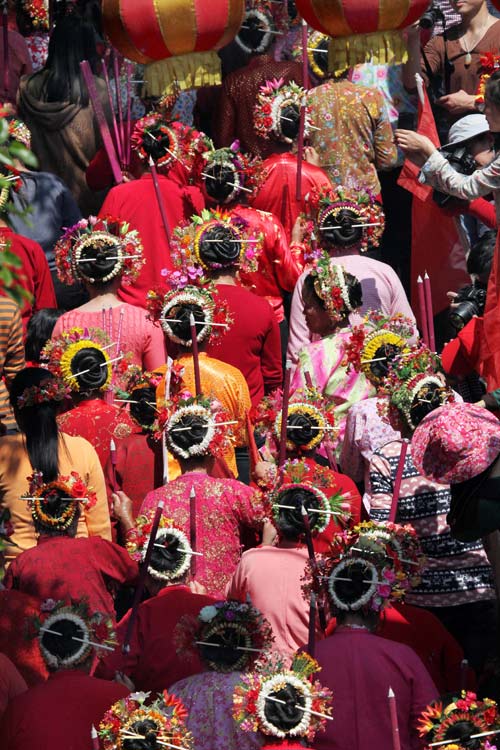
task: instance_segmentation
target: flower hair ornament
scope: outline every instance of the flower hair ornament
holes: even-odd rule
[[[92,611],[86,598],[69,602],[47,599],[41,605],[41,613],[28,622],[27,633],[28,637],[38,639],[42,656],[48,667],[53,669],[74,668],[88,660],[95,648],[97,655],[105,651],[112,651],[117,643],[111,618],[107,615]]]
[[[354,308],[350,301],[348,289],[345,276],[346,272],[345,269],[326,254],[322,254],[315,264],[313,269],[310,273],[314,280],[314,288],[317,295],[323,302],[331,320],[335,322],[341,320],[346,317],[348,313],[353,312]]]
[[[257,659],[271,648],[274,638],[270,624],[257,609],[249,603],[229,600],[216,602],[202,608],[196,619],[188,615],[181,618],[174,634],[178,654],[192,655],[197,652],[205,664],[213,671],[222,672],[244,671],[250,669]]]
[[[233,438],[232,423],[229,415],[216,400],[201,396],[193,396],[188,392],[183,391],[165,407],[167,416],[165,427],[165,437],[168,448],[175,456],[186,460],[194,456],[212,455],[217,456],[224,456]]]
[[[151,155],[158,169],[168,171],[178,161],[183,161],[183,141],[173,122],[169,123],[158,113],[150,113],[136,122],[131,138],[131,147],[142,161],[148,161]]]
[[[142,243],[137,231],[131,229],[129,224],[109,216],[99,218],[91,216],[87,219],[83,219],[66,231],[54,247],[58,277],[62,283],[70,285],[80,280],[92,284],[105,284],[120,276],[123,284],[130,284],[137,278],[145,262]]]
[[[500,56],[492,52],[489,52],[480,56],[480,76],[478,85],[475,96],[475,100],[476,104],[484,104],[485,91],[487,83],[493,73],[500,69]]]
[[[39,31],[46,31],[50,29],[49,18],[49,0],[22,0],[22,9],[29,19],[34,30]]]
[[[359,535],[355,546],[366,554],[371,554],[372,548],[374,553],[378,556],[381,545],[385,547],[386,560],[392,560],[396,576],[397,585],[393,587],[392,595],[393,599],[401,599],[408,589],[416,587],[421,582],[421,571],[427,562],[415,529],[409,524],[404,525],[387,522],[364,521],[354,527],[353,533]]]
[[[180,750],[194,750],[193,736],[188,730],[186,724],[188,713],[180,699],[165,690],[152,701],[149,692],[135,692],[113,704],[104,715],[99,725],[98,734],[101,741],[103,750],[126,750],[133,745],[134,740],[141,742],[140,747],[156,748],[161,747],[171,747]]]
[[[286,13],[277,13],[273,4],[273,0],[252,0],[247,6],[242,25],[234,41],[246,54],[262,54],[268,50],[275,40],[275,33],[286,30]]]
[[[159,373],[144,371],[137,365],[130,365],[123,375],[123,387],[116,390],[116,396],[115,401],[130,405],[130,416],[144,431],[150,433],[156,438],[158,433],[162,434],[162,424],[164,420],[156,403],[156,390],[164,377]]]
[[[165,294],[155,290],[148,292],[147,299],[147,308],[153,320],[159,321],[164,332],[168,339],[185,347],[190,347],[192,343],[190,323],[190,313],[194,317],[196,326],[198,343],[205,341],[212,343],[226,331],[232,323],[232,318],[227,303],[220,299],[214,284],[202,287],[188,283],[172,289]],[[181,276],[180,282],[184,281]]]
[[[243,194],[249,197],[257,191],[264,178],[262,166],[262,159],[246,155],[240,150],[239,141],[234,141],[229,147],[207,150],[196,160],[195,167],[197,181],[201,186],[205,194],[207,201],[217,205],[223,205],[236,202]]]
[[[328,49],[330,37],[318,31],[314,31],[309,35],[307,47],[307,54],[309,66],[312,72],[317,79],[322,80],[326,78],[329,74],[328,67]]]
[[[38,386],[34,385],[25,389],[17,399],[17,406],[20,410],[36,406],[44,403],[53,402],[62,402],[71,398],[71,388],[59,379],[47,379],[46,381],[42,381]]]
[[[259,670],[244,674],[240,683],[236,685],[233,695],[233,717],[242,731],[259,732],[273,739],[304,738],[311,744],[316,733],[325,729],[326,721],[331,719],[332,703],[332,692],[311,679],[313,674],[321,670],[318,663],[305,652],[294,656],[291,666],[287,667],[278,655],[259,665]]]
[[[284,78],[270,80],[260,87],[254,111],[254,125],[256,133],[265,139],[274,138],[279,141],[289,144],[293,143],[298,137],[300,114],[302,105],[305,101],[306,93],[304,89],[293,81],[285,84]],[[305,108],[304,137],[308,137],[311,128],[310,107]]]
[[[384,230],[385,219],[383,210],[370,192],[361,190],[357,191],[340,186],[330,187],[313,188],[307,197],[308,211],[312,217],[312,225],[321,247],[328,247],[329,251],[342,250],[349,248],[363,252],[378,246]]]
[[[113,367],[109,353],[111,344],[104,332],[99,329],[84,329],[75,327],[48,341],[42,352],[42,358],[45,362],[47,369],[62,381],[72,392],[82,392],[95,390],[106,391],[109,387],[112,379]],[[127,360],[121,360],[125,367]]]
[[[186,534],[169,519],[162,515],[160,521],[152,557],[148,567],[148,573],[157,581],[173,581],[181,579],[189,569],[192,553],[192,549]],[[132,559],[140,563],[144,561],[153,525],[154,510],[136,517],[135,526],[127,532],[126,541],[126,547]]]
[[[339,527],[346,525],[350,517],[349,508],[346,497],[332,488],[332,474],[330,470],[317,464],[313,467],[301,460],[287,461],[283,468],[282,481],[269,493],[269,499],[273,520],[279,529],[281,519],[289,520],[293,517],[302,524],[302,507],[307,512],[311,531],[314,536],[325,531],[333,517]]]
[[[380,386],[388,373],[389,367],[395,358],[407,353],[410,351],[408,342],[416,333],[414,322],[400,314],[390,317],[386,317],[379,313],[371,311],[365,317],[361,326],[354,326],[350,337],[346,345],[346,362],[358,372],[363,372],[368,380],[376,386]]]
[[[31,150],[31,132],[26,124],[22,121],[13,117],[9,117],[8,119],[9,137],[13,140],[23,145],[26,149]]]
[[[243,272],[250,273],[257,270],[257,261],[262,245],[262,234],[254,236],[248,222],[243,218],[221,209],[214,210],[204,209],[199,216],[191,216],[191,223],[175,228],[172,239],[172,259],[180,275],[186,267],[199,266],[202,274],[206,271],[211,272],[226,268],[236,267]]]
[[[65,533],[77,519],[79,510],[83,506],[87,512],[96,505],[98,497],[91,487],[87,486],[77,472],[73,472],[68,476],[61,475],[55,480],[45,483],[41,472],[35,471],[29,478],[29,492],[21,497],[28,502],[34,522],[40,527],[44,527],[53,532]]]
[[[468,747],[477,750],[494,750],[494,746],[489,741],[491,737],[500,732],[500,723],[497,704],[494,700],[487,698],[479,701],[475,693],[463,690],[461,694],[452,698],[446,704],[441,700],[431,703],[422,713],[417,723],[417,727],[420,737],[424,738],[427,748],[436,743],[440,744],[440,750],[463,750]],[[471,738],[484,734],[474,739]]]

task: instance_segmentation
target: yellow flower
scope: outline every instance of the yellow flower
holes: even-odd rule
[[[80,391],[80,385],[72,369],[72,361],[76,354],[83,349],[90,348],[98,349],[102,354],[107,363],[110,359],[106,351],[92,340],[84,339],[69,345],[62,355],[60,361],[60,365],[61,375],[64,381],[73,391]],[[99,390],[106,390],[111,382],[112,372],[112,368],[108,365],[106,368],[107,376],[105,382]]]

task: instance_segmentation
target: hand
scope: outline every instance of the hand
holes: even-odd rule
[[[275,464],[267,461],[260,461],[256,463],[253,474],[253,477],[257,484],[262,487],[269,487],[274,484],[277,474],[277,469]]]
[[[309,163],[315,166],[320,167],[320,157],[318,153],[314,147],[310,146],[306,146],[304,149],[304,160]]]
[[[484,400],[480,400],[480,401],[474,403],[474,405],[482,408],[486,408],[486,404]]]
[[[420,38],[421,28],[420,29],[419,19],[412,24],[404,29],[404,33],[406,34],[407,38],[416,37]]]
[[[118,491],[112,494],[112,505],[114,517],[124,525],[129,527],[133,526],[132,503],[131,499],[122,491]]]
[[[263,526],[262,545],[273,546],[276,540],[277,536],[277,531],[273,523],[269,519],[265,519]]]
[[[450,310],[452,310],[457,307],[458,307],[458,303],[455,302],[455,299],[458,297],[458,293],[453,291],[448,291],[446,295],[448,297],[450,308]]]
[[[436,149],[431,140],[426,136],[422,135],[410,130],[397,129],[395,132],[395,139],[398,146],[412,162],[418,166],[422,166]]]
[[[190,581],[189,583],[189,587],[192,593],[199,594],[206,594],[207,592],[206,587],[205,587],[200,583],[196,581]]]
[[[117,671],[115,674],[114,681],[118,683],[123,685],[132,692],[136,691],[135,690],[135,686],[131,679],[128,676],[121,672]]]
[[[298,216],[295,222],[292,230],[291,239],[291,243],[301,243],[303,240],[304,232],[304,228],[302,224],[301,216]]]
[[[475,96],[468,94],[463,90],[459,90],[458,92],[446,95],[436,100],[436,104],[444,108],[452,115],[458,115],[467,113],[475,110]]]

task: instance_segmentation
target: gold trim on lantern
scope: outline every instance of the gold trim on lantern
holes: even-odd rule
[[[408,58],[405,42],[400,31],[386,31],[331,39],[329,47],[329,54],[328,58],[329,70],[335,74],[339,74],[348,68],[368,62],[375,64],[401,64],[406,62]]]
[[[187,3],[183,0],[170,0],[166,3],[161,0],[154,0],[153,4],[159,27],[165,45],[169,52],[173,56],[183,55],[194,51],[196,46],[197,38],[196,18],[194,2]]]
[[[161,96],[165,94],[174,93],[176,83],[181,91],[208,86],[220,85],[222,81],[221,74],[221,64],[220,59],[216,53],[211,51],[194,53],[175,57],[153,63],[147,66],[145,71],[146,87],[146,95],[151,96]]]
[[[102,5],[103,26],[106,34],[114,47],[119,50],[127,58],[141,64],[151,63],[152,59],[139,50],[132,42],[129,36],[122,18],[120,8],[120,0],[103,0]]]
[[[408,15],[411,7],[411,0],[400,0],[396,4],[395,0],[379,0],[378,21],[378,28],[382,31],[400,28],[404,22]]]

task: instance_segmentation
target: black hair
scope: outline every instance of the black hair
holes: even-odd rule
[[[127,727],[130,732],[144,737],[144,739],[132,738],[122,738],[121,744],[124,750],[156,750],[159,746],[157,742],[157,736],[160,728],[154,719],[144,718],[136,721]]]
[[[176,454],[178,449],[186,452],[191,446],[201,444],[205,438],[208,431],[206,419],[199,415],[193,414],[186,414],[181,419],[177,420],[174,429],[168,431],[168,444],[174,454]],[[175,427],[184,428],[190,429],[175,430]]]
[[[51,337],[53,330],[58,319],[65,311],[54,308],[44,308],[35,312],[30,319],[28,323],[26,340],[25,345],[25,357],[27,361],[39,363],[41,351],[47,342]]]
[[[389,367],[394,360],[394,358],[401,354],[402,350],[402,347],[398,345],[389,343],[382,343],[376,350],[373,356],[373,362],[369,363],[370,370],[374,378],[381,380],[386,377],[389,371]]]
[[[305,699],[304,694],[284,678],[284,686],[271,691],[270,696],[282,702],[278,702],[266,700],[264,707],[264,713],[267,720],[270,724],[285,733],[290,732],[301,723],[304,714],[300,707],[305,707]]]
[[[150,156],[151,156],[155,163],[164,157],[169,151],[173,151],[173,146],[169,134],[161,130],[162,124],[158,123],[152,127],[148,127],[144,135],[142,146],[145,152]]]
[[[203,238],[199,243],[199,253],[202,260],[207,266],[212,266],[226,268],[236,267],[239,265],[241,246],[236,240],[236,236],[230,227],[222,226],[214,226],[206,230],[203,234]]]
[[[322,520],[320,514],[310,513],[311,509],[321,509],[321,504],[317,496],[313,491],[298,486],[285,490],[279,497],[279,504],[284,505],[293,506],[294,510],[283,508],[277,508],[278,514],[276,524],[282,537],[290,541],[298,541],[305,532],[305,526],[301,510],[303,505],[308,514],[311,530],[320,525]]]
[[[418,391],[410,407],[411,420],[415,429],[428,414],[443,405],[443,399],[442,397],[444,385],[440,385],[436,383],[425,383]],[[418,399],[424,399],[424,402]]]
[[[236,182],[237,169],[234,165],[226,163],[222,163],[214,161],[205,165],[203,171],[208,176],[204,177],[204,185],[206,193],[212,200],[222,204],[226,203],[235,191],[234,185]]]
[[[286,137],[292,140],[296,140],[298,138],[300,127],[300,109],[298,105],[289,103],[280,110],[280,126],[282,134]]]
[[[73,640],[74,637],[86,640],[87,634],[78,622],[68,618],[59,620],[51,626],[50,630],[60,633],[60,635],[56,635],[52,633],[44,632],[40,634],[40,640],[46,650],[51,654],[61,660],[66,660],[79,652],[82,646],[81,642]],[[48,663],[46,664],[49,670],[55,671],[60,668]]]
[[[122,258],[120,254],[119,242],[114,235],[106,236],[96,234],[89,237],[85,244],[81,249],[79,258],[78,269],[81,278],[94,286],[103,288],[107,286],[124,271],[124,266]],[[113,229],[112,225],[108,228]]]
[[[246,634],[241,632],[230,623],[223,624],[214,632],[210,633],[204,640],[218,645],[214,646],[209,646],[199,645],[199,652],[202,659],[213,669],[224,671],[231,671],[234,666],[244,662],[248,663],[251,659],[247,652],[238,649],[238,647],[247,647],[247,641]]]
[[[170,533],[166,534],[161,529],[157,537],[157,542],[162,545],[167,543],[167,546],[154,546],[150,561],[150,566],[159,573],[167,573],[172,572],[179,568],[182,562],[185,558],[185,552],[179,549],[182,545],[180,539],[175,535]]]
[[[54,519],[60,518],[68,506],[68,494],[61,489],[52,488],[49,492],[44,493],[43,508],[45,514]],[[47,536],[65,536],[72,537],[76,536],[78,522],[81,514],[80,503],[76,500],[73,518],[69,526],[65,529],[61,529],[49,524],[41,522],[37,517],[33,517],[34,526],[37,533],[41,533]]]
[[[71,361],[71,371],[73,375],[80,373],[73,381],[78,384],[81,392],[92,391],[101,389],[105,385],[108,375],[108,366],[105,364],[107,360],[106,355],[98,348],[91,345],[76,352]]]
[[[59,431],[56,419],[59,405],[57,401],[48,401],[19,409],[18,399],[25,390],[33,386],[38,386],[49,381],[55,381],[54,377],[49,371],[42,368],[25,368],[16,375],[12,383],[10,393],[10,402],[14,410],[17,422],[26,439],[26,447],[32,468],[42,473],[44,482],[49,482],[55,480],[59,473]]]
[[[60,20],[53,29],[50,37],[47,61],[43,70],[31,76],[28,82],[28,91],[35,77],[48,73],[42,87],[41,98],[48,102],[67,102],[85,107],[89,105],[89,94],[79,65],[83,60],[87,60],[95,74],[98,59],[94,29],[90,24],[73,15],[68,15]]]
[[[154,405],[156,400],[156,391],[154,387],[149,386],[135,389],[130,393],[130,398],[132,402],[138,402],[130,404],[130,416],[141,426],[147,428],[151,427],[155,421],[156,417],[156,409]]]
[[[365,582],[372,573],[363,559],[356,559],[354,563],[342,570],[342,578],[347,580],[335,580],[334,585],[336,594],[340,601],[348,606],[358,601],[369,589],[371,584]]]
[[[262,28],[260,19],[250,10],[245,14],[243,25],[238,32],[238,37],[246,47],[253,51],[254,51],[260,48],[267,33]],[[265,48],[258,53],[261,54],[267,51],[271,46],[273,42],[272,35],[269,35]]]
[[[356,309],[362,306],[363,302],[362,286],[358,279],[348,272],[344,272],[344,278],[349,296],[349,302],[352,308]],[[303,294],[304,296],[304,291],[312,296],[320,307],[325,310],[327,309],[324,301],[319,296],[316,291],[314,284],[316,277],[314,273],[310,273],[305,277],[303,287]]]
[[[361,221],[358,215],[352,210],[348,208],[340,208],[338,211],[327,213],[321,221],[320,230],[320,235],[321,243],[328,247],[341,248],[348,248],[353,246],[361,241],[363,233],[363,227],[353,225],[359,225]]]
[[[313,428],[319,428],[319,420],[313,415],[298,411],[289,414],[287,421],[287,440],[291,441],[297,446],[307,445],[318,434],[318,430]]]
[[[450,745],[454,741],[461,747],[467,748],[467,750],[479,750],[482,746],[481,740],[478,738],[471,740],[471,735],[477,734],[479,730],[478,726],[466,719],[464,719],[454,723],[446,729],[443,738],[449,741]]]
[[[188,342],[190,347],[191,337],[190,317],[191,313],[197,323],[205,323],[206,316],[201,304],[189,302],[180,302],[169,309],[168,318],[182,322],[169,322],[168,325],[176,337],[182,341]],[[196,326],[197,334],[202,330],[200,326]]]
[[[493,259],[497,236],[497,230],[489,230],[484,233],[480,239],[476,242],[472,246],[467,259],[467,272],[472,275],[485,275],[489,276]]]
[[[324,77],[328,77],[330,74],[328,64],[328,58],[329,38],[327,37],[322,39],[318,45],[315,45],[314,51],[312,53],[313,58],[316,65],[323,73]]]

